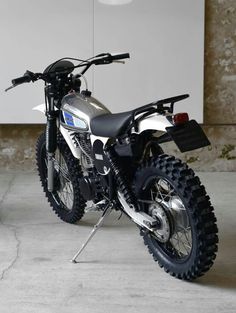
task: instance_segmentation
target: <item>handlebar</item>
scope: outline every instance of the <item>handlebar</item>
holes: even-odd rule
[[[70,70],[73,69],[80,67],[85,67],[81,73],[80,74],[82,75],[87,71],[90,66],[94,64],[95,65],[109,64],[115,61],[130,58],[130,54],[129,53],[125,53],[115,54],[113,55],[109,53],[103,53],[87,60],[83,61],[78,65],[73,67],[70,67]],[[57,70],[49,72],[44,72],[43,74],[39,73],[35,73],[28,71],[26,71],[24,75],[20,77],[16,78],[12,80],[12,86],[11,86],[4,91],[6,91],[19,85],[25,83],[33,82],[39,79],[43,79],[45,82],[49,82],[53,75],[57,75],[66,71],[62,69],[63,70]],[[52,64],[56,65],[58,61],[57,61]],[[64,59],[68,59],[69,58],[64,58]],[[78,59],[73,59],[76,60]]]

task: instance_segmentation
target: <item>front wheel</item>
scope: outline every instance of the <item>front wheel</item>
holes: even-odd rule
[[[36,147],[36,158],[38,171],[42,185],[44,191],[48,201],[59,218],[68,223],[74,223],[81,219],[84,213],[85,201],[81,194],[79,186],[79,179],[82,175],[81,167],[78,160],[74,158],[68,146],[62,136],[58,133],[57,140],[57,149],[55,153],[54,166],[54,192],[48,192],[47,181],[47,163],[46,140],[46,136],[45,132],[39,136]]]
[[[187,165],[171,156],[163,155],[157,157],[151,158],[138,169],[134,181],[134,189],[142,210],[153,217],[156,221],[156,230],[152,232],[141,231],[145,244],[153,257],[166,272],[180,279],[188,280],[192,280],[202,275],[209,270],[212,265],[216,255],[218,242],[216,220],[209,198],[206,194],[204,186],[201,184],[199,179]]]

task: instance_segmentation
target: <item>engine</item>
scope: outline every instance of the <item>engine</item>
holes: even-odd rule
[[[97,172],[94,166],[92,156],[92,149],[90,139],[90,135],[87,133],[73,133],[72,136],[75,145],[80,148],[81,152],[81,158],[80,160],[83,173],[83,176],[79,178],[79,183],[81,192],[85,200],[93,200],[95,203],[99,201],[103,198],[102,195],[105,191],[107,186],[106,180],[101,176]]]
[[[81,164],[83,171],[88,171],[86,170],[93,167],[92,150],[90,139],[90,134],[88,133],[78,133],[76,132],[71,135],[75,145],[76,145],[76,147],[80,148],[81,152]]]

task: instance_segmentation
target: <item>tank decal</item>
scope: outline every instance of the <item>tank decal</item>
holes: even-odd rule
[[[66,112],[63,112],[63,114],[66,125],[70,126],[74,126],[73,116],[70,114]]]
[[[87,124],[85,121],[77,117],[76,117],[69,113],[65,111],[63,111],[63,115],[65,122],[66,125],[72,127],[80,128],[81,129],[86,130],[88,129]]]

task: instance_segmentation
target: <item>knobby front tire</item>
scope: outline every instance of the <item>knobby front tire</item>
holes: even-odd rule
[[[59,134],[57,138],[57,147],[54,168],[55,166],[54,175],[54,180],[55,192],[49,192],[47,186],[47,167],[46,144],[46,136],[44,131],[39,137],[36,146],[36,159],[38,172],[42,186],[49,204],[60,219],[68,223],[75,223],[80,220],[83,216],[86,203],[80,192],[79,183],[79,179],[82,175],[81,166],[80,168],[79,160],[75,159],[70,150],[63,137]]]

